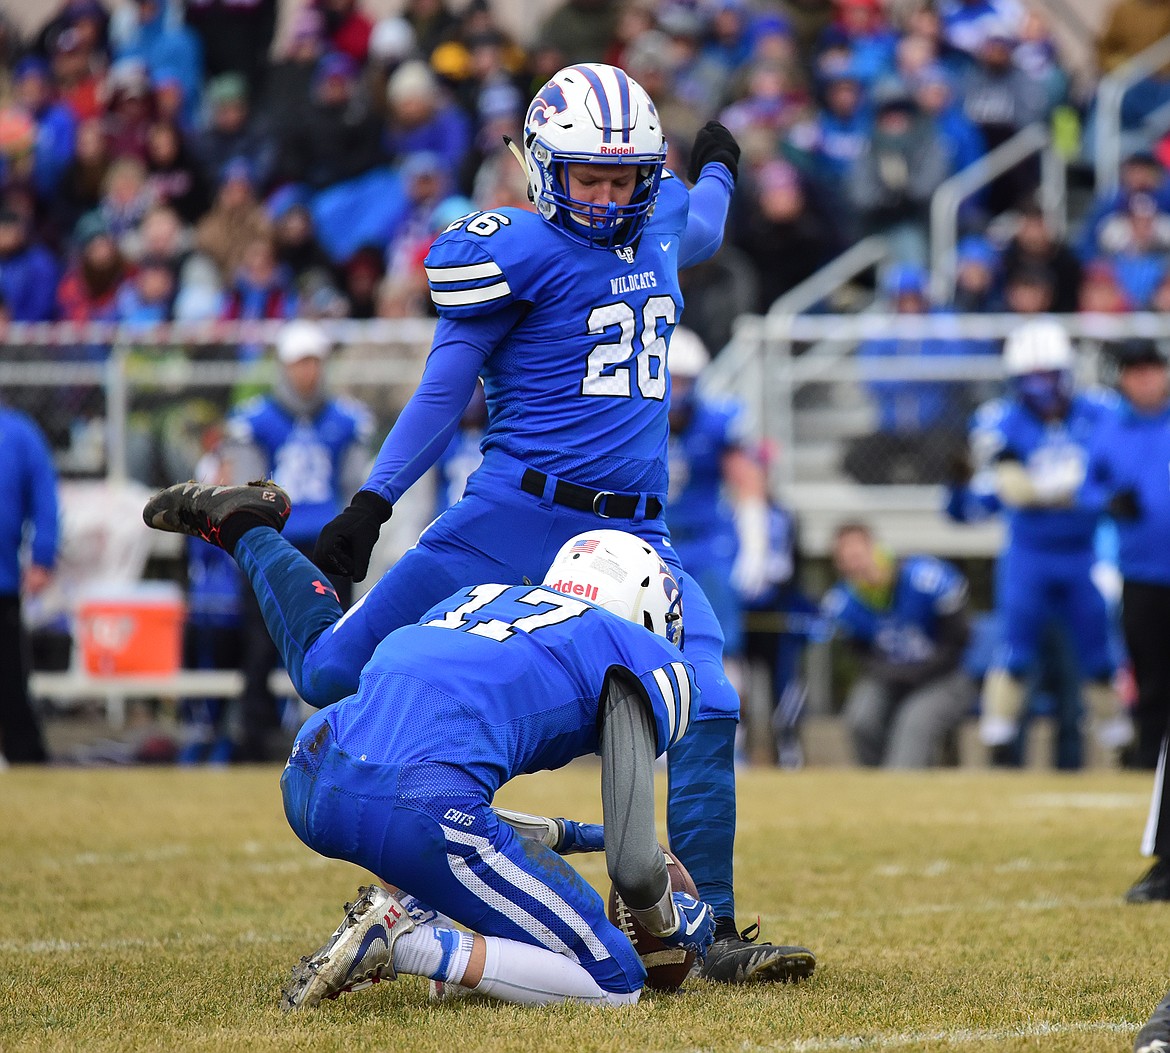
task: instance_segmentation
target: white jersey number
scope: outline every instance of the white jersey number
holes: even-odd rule
[[[666,393],[666,340],[659,332],[659,321],[671,327],[676,320],[676,304],[670,296],[653,296],[647,300],[642,310],[640,342],[640,351],[635,349],[635,330],[637,321],[634,308],[622,301],[596,307],[588,317],[589,335],[603,335],[608,328],[619,327],[618,340],[598,343],[588,355],[586,376],[582,380],[581,391],[582,395],[628,398],[632,395],[631,372],[636,364],[638,390],[643,397],[662,401]]]
[[[502,642],[519,632],[530,633],[547,626],[559,624],[581,615],[591,608],[590,604],[539,587],[516,598],[516,602],[534,606],[550,606],[551,609],[524,616],[509,622],[498,619],[475,621],[466,618],[501,595],[509,586],[492,584],[476,586],[470,590],[470,599],[442,617],[423,623],[424,625],[462,631]]]

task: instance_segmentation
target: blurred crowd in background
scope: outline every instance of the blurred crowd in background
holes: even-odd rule
[[[710,116],[734,131],[746,155],[725,252],[686,278],[689,322],[715,350],[724,344],[737,313],[761,310],[867,232],[889,235],[900,263],[924,265],[928,200],[943,180],[1029,124],[1051,121],[1067,159],[1076,160],[1093,126],[1092,83],[1075,83],[1054,42],[1043,6],[1010,0],[944,0],[937,4],[842,0],[569,0],[547,15],[524,47],[506,33],[486,0],[448,7],[445,0],[406,0],[401,15],[373,20],[359,0],[307,0],[293,11],[277,41],[277,0],[62,0],[28,40],[0,21],[0,295],[9,320],[115,321],[140,326],[171,320],[401,317],[428,313],[422,258],[438,231],[473,208],[527,205],[523,172],[503,146],[503,135],[519,139],[529,98],[552,72],[573,60],[619,63],[646,87],[660,108],[677,171],[686,167],[678,150]],[[953,306],[962,310],[1128,310],[1169,305],[1170,193],[1164,166],[1170,146],[1163,142],[1126,158],[1121,189],[1096,202],[1073,245],[1065,245],[1029,201],[1037,173],[1023,164],[963,205],[960,279]],[[1103,73],[1170,30],[1162,4],[1120,0],[1101,37],[1097,64]],[[1167,83],[1155,75],[1127,97],[1125,120],[1132,125],[1170,96]],[[987,228],[1005,209],[1019,221]]]

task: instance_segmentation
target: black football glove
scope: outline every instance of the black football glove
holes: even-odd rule
[[[737,179],[740,148],[731,132],[718,121],[710,120],[697,133],[691,152],[688,170],[688,178],[692,184],[697,182],[704,166],[710,163],[722,163],[730,170],[733,180]]]
[[[1115,493],[1106,506],[1106,511],[1112,518],[1122,521],[1132,521],[1141,517],[1141,506],[1136,492],[1132,489],[1126,489]]]
[[[361,582],[367,574],[372,551],[378,539],[381,525],[392,516],[392,504],[371,491],[361,490],[353,498],[347,508],[323,527],[314,548],[313,561],[322,571],[351,578],[355,582]]]

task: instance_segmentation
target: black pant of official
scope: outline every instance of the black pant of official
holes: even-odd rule
[[[48,759],[38,721],[31,705],[28,690],[28,679],[30,666],[28,638],[22,626],[20,595],[0,595],[0,751],[10,763],[43,763]]]
[[[260,606],[251,588],[244,589],[244,652],[242,663],[244,690],[241,698],[240,739],[237,744],[236,759],[245,762],[261,762],[273,759],[267,746],[268,734],[279,725],[275,699],[268,686],[269,677],[280,661],[279,653],[266,627]],[[353,584],[348,578],[324,575],[335,590],[342,608],[347,609],[352,598]],[[294,545],[307,558],[312,559],[313,541]]]
[[[1136,736],[1135,758],[1140,766],[1153,768],[1157,765],[1160,751],[1165,751],[1170,730],[1170,585],[1125,580],[1123,591],[1123,627],[1126,645],[1132,664],[1138,695],[1134,716]],[[1170,858],[1170,783],[1160,774],[1153,800],[1147,834],[1153,833],[1153,855]],[[1164,763],[1158,770],[1163,773]]]

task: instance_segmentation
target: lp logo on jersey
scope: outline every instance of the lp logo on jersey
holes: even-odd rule
[[[634,247],[626,246],[614,250],[616,255],[625,262],[632,265],[634,262]]]
[[[544,125],[555,115],[567,110],[567,101],[561,87],[554,82],[549,82],[532,101],[527,116],[528,123],[536,125]]]

